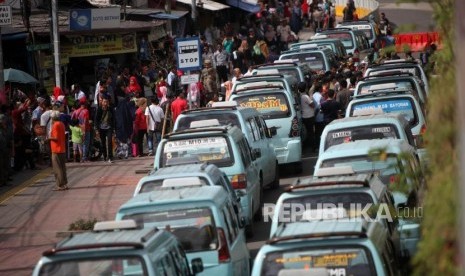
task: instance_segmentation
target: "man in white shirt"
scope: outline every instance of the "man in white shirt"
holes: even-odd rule
[[[81,90],[81,88],[79,84],[73,84],[71,87],[72,92],[73,90],[75,101],[79,101],[82,98],[86,97],[85,93]]]
[[[147,126],[148,142],[149,153],[147,154],[150,156],[154,155],[154,133],[156,141],[155,144],[158,144],[161,140],[161,132],[164,117],[164,113],[162,109],[159,105],[159,101],[157,97],[151,97],[151,105],[146,107],[145,113]]]
[[[310,143],[312,150],[315,150],[316,148],[314,136],[315,136],[314,131],[315,117],[315,107],[313,99],[307,94],[306,83],[300,83],[298,88],[301,95],[301,106],[302,122],[306,129],[306,141]]]

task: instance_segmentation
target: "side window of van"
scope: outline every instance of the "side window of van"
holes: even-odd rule
[[[173,275],[177,275],[175,267],[173,265],[170,255],[166,254],[161,260],[161,265],[157,265],[157,270],[161,271],[160,275],[164,275],[168,276]]]
[[[395,254],[394,248],[392,244],[389,240],[386,240],[384,248],[380,251],[382,251],[383,264],[388,274],[386,275],[395,275],[394,271],[395,267],[398,267],[396,261],[395,257],[396,253]]]
[[[264,126],[261,121],[260,117],[254,117],[254,119],[259,129],[260,137],[262,139],[264,139],[266,136],[266,130]]]
[[[256,141],[260,140],[259,128],[258,127],[254,119],[255,118],[249,118],[247,122],[248,125],[250,126],[251,132],[253,134],[253,138],[255,142]]]
[[[226,211],[228,212],[231,219],[231,224],[234,230],[236,237],[239,232],[239,227],[237,214],[235,212],[231,204],[227,204],[227,208]]]
[[[185,275],[189,274],[189,268],[186,257],[180,252],[182,252],[179,246],[177,246],[173,248],[170,253],[172,257],[172,260],[175,265],[177,271],[177,275]]]
[[[232,227],[230,218],[225,210],[226,207],[224,207],[222,211],[223,217],[226,225],[226,229],[225,229],[229,243],[230,244],[232,244],[235,239],[234,231]]]
[[[245,139],[241,139],[238,144],[241,156],[241,158],[245,167],[247,167],[249,166],[251,162],[250,149],[246,140]]]
[[[268,129],[268,128],[265,121],[262,117],[258,117],[257,120],[258,123],[261,128],[261,129],[264,133],[265,137],[270,138],[271,138],[273,137],[269,134]]]

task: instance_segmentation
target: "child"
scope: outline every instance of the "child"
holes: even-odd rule
[[[76,117],[74,120],[73,118],[70,125],[71,135],[71,139],[73,143],[73,150],[74,152],[73,157],[73,161],[77,163],[77,157],[78,153],[82,162],[82,152],[83,134],[82,129],[79,125],[79,121]]]

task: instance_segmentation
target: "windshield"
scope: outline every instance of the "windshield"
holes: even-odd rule
[[[410,126],[415,126],[418,122],[418,116],[414,108],[415,106],[411,98],[395,98],[391,99],[388,98],[384,99],[376,99],[368,101],[358,102],[354,102],[351,107],[350,116],[353,116],[354,110],[371,109],[377,109],[381,108],[384,113],[395,113],[402,114],[407,121],[409,122]]]
[[[351,33],[347,32],[339,32],[335,33],[326,33],[322,34],[325,35],[329,38],[333,38],[341,40],[341,41],[346,49],[351,49],[354,47],[352,38]]]
[[[143,258],[131,256],[132,257],[110,256],[105,256],[104,258],[92,259],[81,259],[62,261],[56,261],[44,265],[41,269],[39,275],[44,276],[60,276],[64,275],[83,276],[96,276],[129,275],[134,275],[143,276],[148,275]]]
[[[331,146],[358,140],[386,139],[395,139],[400,138],[396,126],[392,124],[377,124],[375,125],[366,125],[357,127],[353,127],[343,128],[332,130],[327,133],[324,143],[324,150],[328,149]]]
[[[217,112],[211,112],[205,111],[207,112],[198,112],[194,113],[184,116],[180,116],[177,123],[176,131],[181,131],[187,129],[189,129],[192,122],[197,121],[208,120],[213,119],[217,119],[220,125],[226,125],[231,124],[241,129],[241,126],[237,115],[233,113],[222,111],[221,113]]]
[[[172,232],[180,242],[183,248],[188,252],[196,251],[215,250],[218,245],[215,222],[210,208],[204,208],[174,209],[163,211],[156,211],[144,213],[125,215],[122,219],[132,219],[145,227],[156,227],[166,229]]]
[[[234,163],[234,160],[230,146],[226,137],[218,136],[214,136],[210,137],[201,137],[167,141],[162,145],[161,162],[160,168],[169,165],[175,165],[178,160],[184,163],[185,160],[192,160],[192,163],[207,162],[217,165],[219,167],[229,166]]]
[[[349,217],[357,217],[361,214],[355,213],[351,213],[357,211],[357,207],[363,207],[370,203],[374,203],[372,197],[367,193],[357,192],[359,193],[334,193],[322,194],[304,195],[284,200],[279,212],[278,224],[302,221],[311,221],[310,217],[304,213],[310,210],[320,210],[330,208],[342,208],[346,210]],[[304,208],[305,212],[299,212],[295,210],[302,210],[299,208]],[[341,184],[340,189],[351,186],[347,185],[343,186]]]
[[[313,70],[329,70],[329,68],[326,68],[324,60],[323,54],[319,52],[294,52],[296,53],[292,53],[286,54],[281,56],[280,59],[298,59],[300,62],[305,63]]]
[[[233,99],[241,106],[246,107],[250,107],[254,108],[258,111],[263,115],[264,119],[272,119],[288,117],[291,115],[289,103],[285,94],[281,92],[276,93],[270,93],[255,95],[251,95],[254,93],[246,93],[250,95],[239,96]]]
[[[315,275],[376,275],[373,267],[373,261],[370,254],[364,248],[354,247],[343,247],[327,248],[329,247],[317,248],[307,247],[291,250],[272,252],[268,253],[264,260],[261,275],[266,276]]]

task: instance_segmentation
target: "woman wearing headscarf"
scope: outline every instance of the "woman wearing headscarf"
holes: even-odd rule
[[[139,157],[143,156],[143,139],[147,132],[147,126],[145,114],[145,110],[147,106],[147,102],[146,98],[139,98],[137,101],[137,105],[138,107],[135,112],[134,127],[135,142],[136,144],[137,150],[137,154],[132,154]]]
[[[187,94],[187,98],[189,105],[190,108],[196,108],[200,107],[200,91],[198,85],[198,83],[191,83],[189,86],[188,92]]]
[[[126,89],[126,94],[132,94],[136,97],[140,97],[139,96],[142,91],[142,89],[140,85],[138,84],[137,79],[135,76],[131,76],[129,82],[129,84]]]

